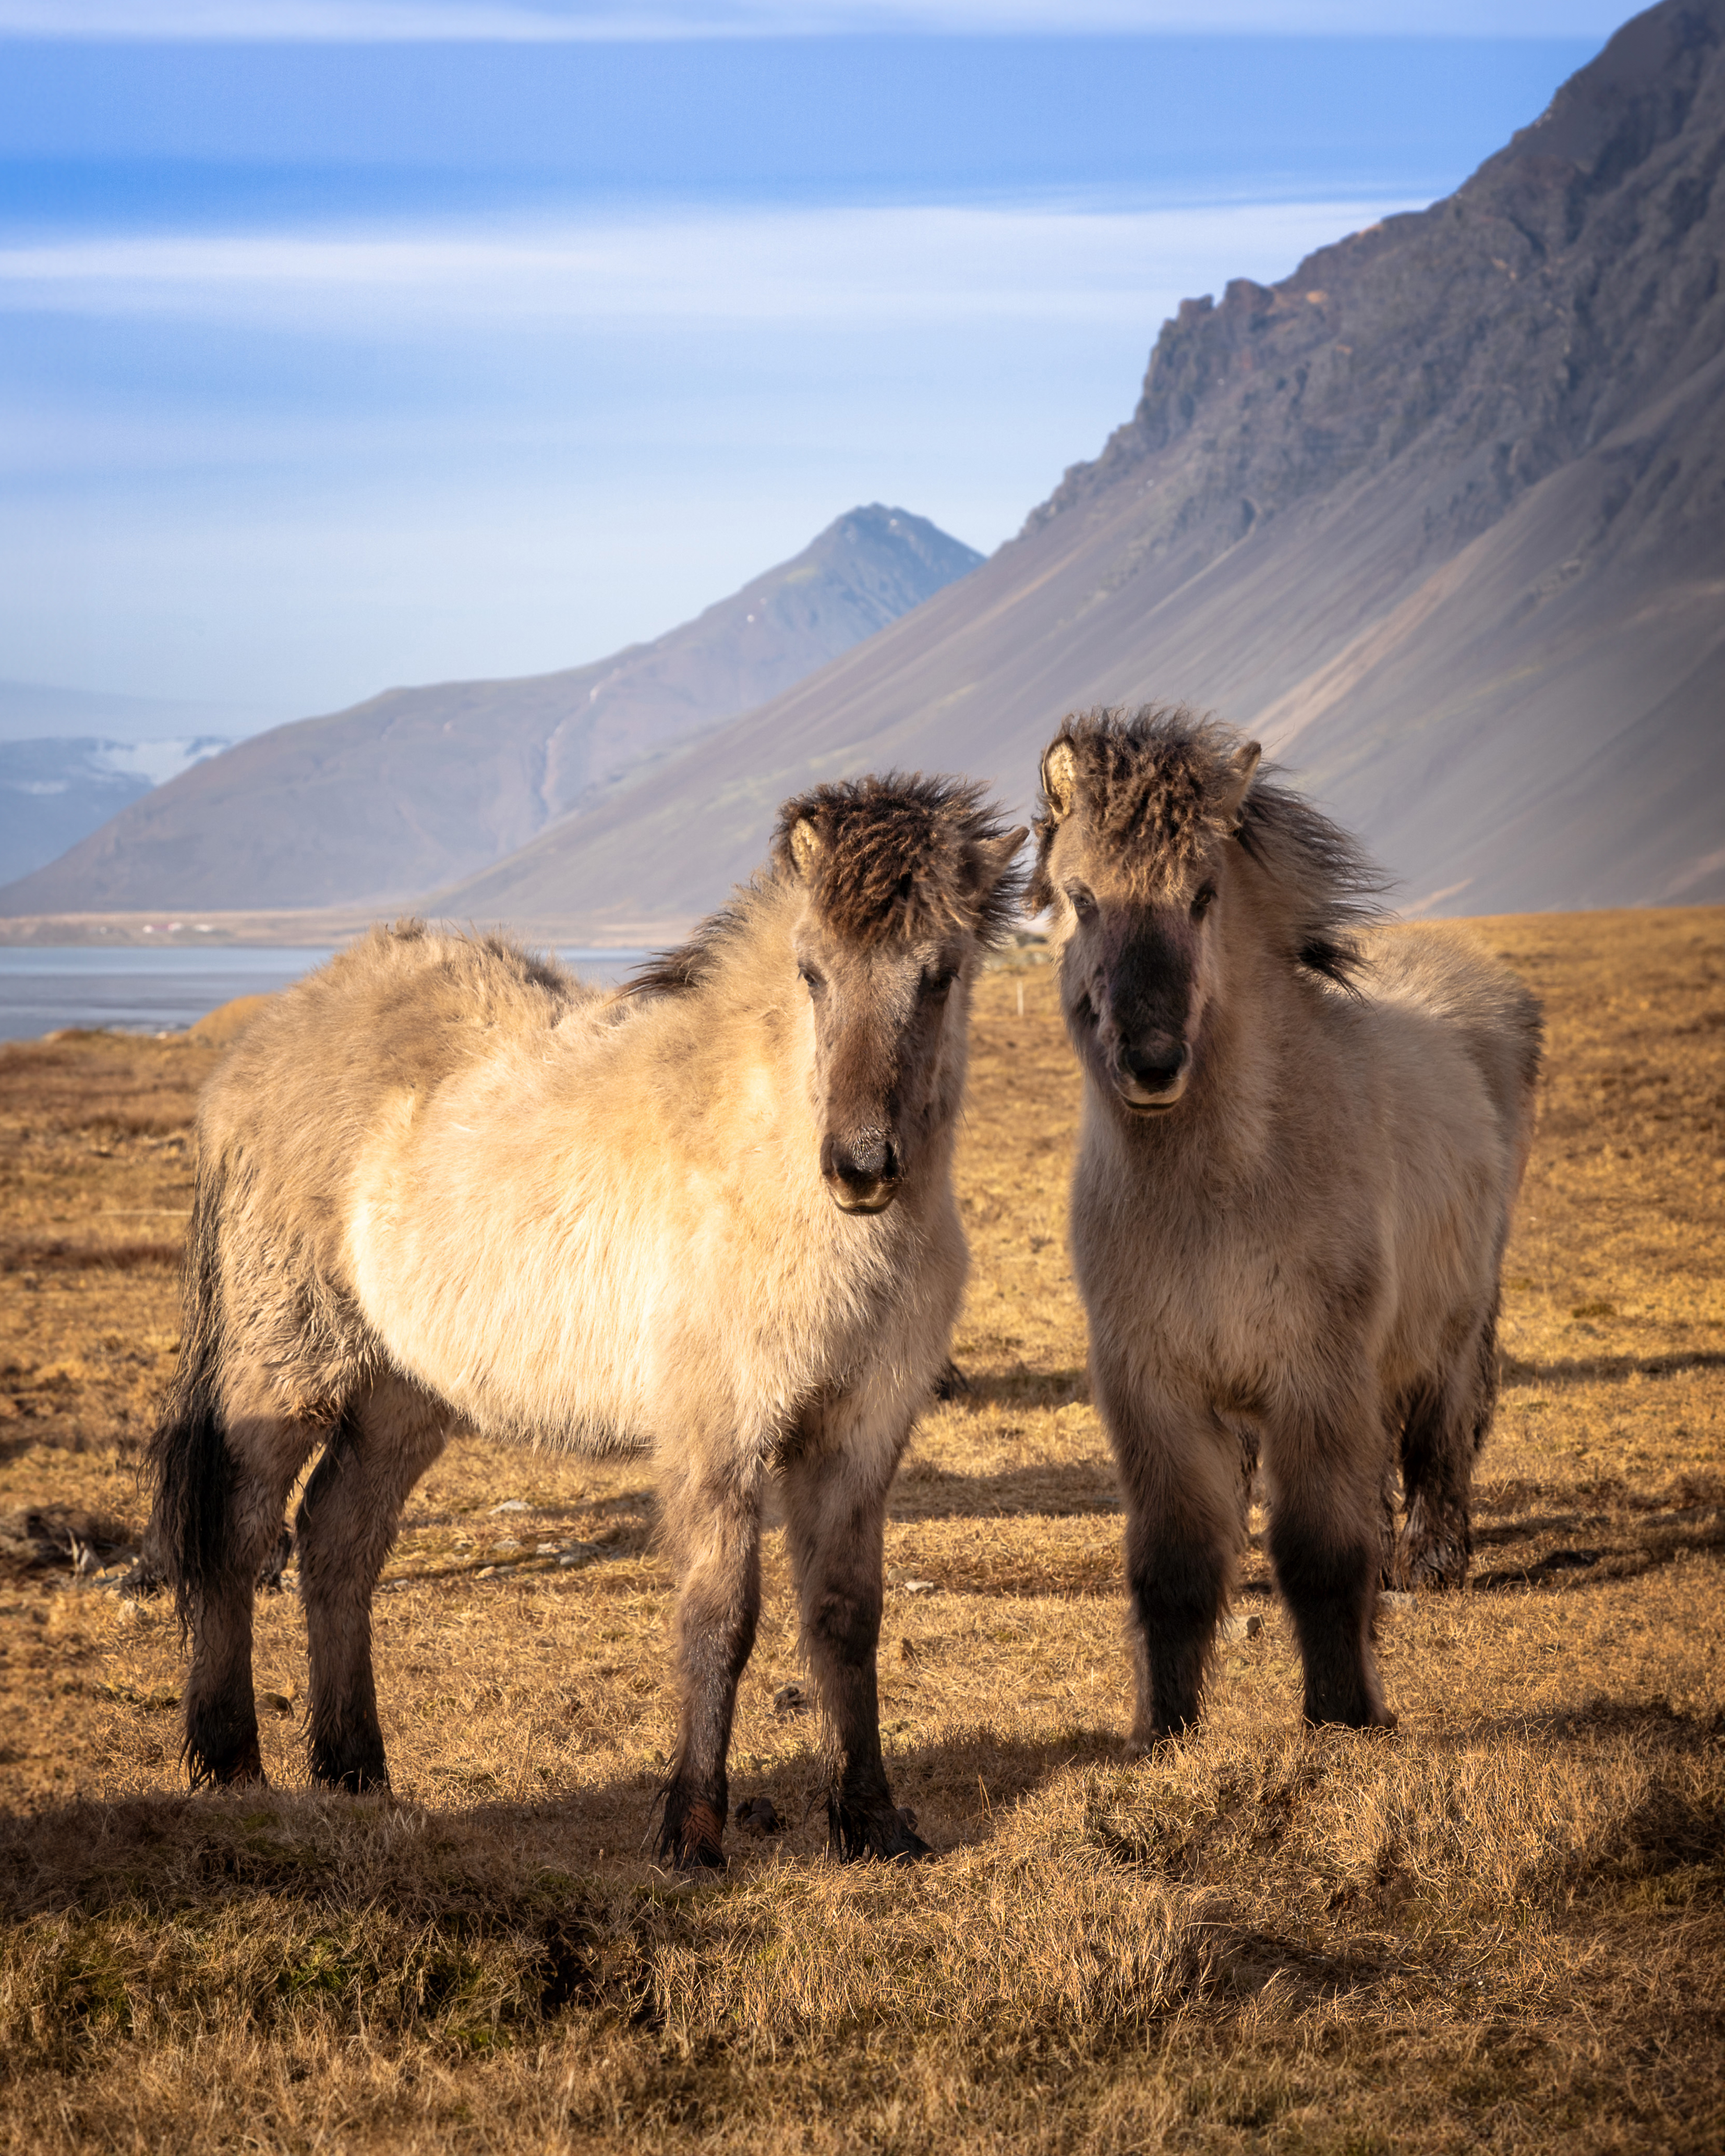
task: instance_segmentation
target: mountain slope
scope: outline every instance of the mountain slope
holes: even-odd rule
[[[122,742],[100,737],[49,737],[0,741],[0,875],[16,878],[48,863],[162,781],[230,746],[224,738],[205,736]]]
[[[627,773],[706,728],[775,694],[968,572],[982,557],[925,520],[876,505],[842,516],[803,552],[666,635],[582,668],[531,679],[393,690],[345,712],[273,728],[147,794],[49,866],[0,890],[0,913],[389,905],[495,860],[571,809],[600,800]]]
[[[1137,413],[977,574],[589,816],[578,815],[438,901],[480,916],[603,923],[608,915],[702,911],[759,857],[773,804],[809,777],[896,763],[973,771],[1024,803],[1040,748],[1064,710],[1097,702],[1184,696],[1257,731],[1389,864],[1409,906],[1464,911],[1725,896],[1720,735],[1725,682],[1725,0],[1675,0],[1635,19],[1455,197],[1322,249],[1276,286],[1231,283],[1220,302],[1189,300],[1158,339]]]

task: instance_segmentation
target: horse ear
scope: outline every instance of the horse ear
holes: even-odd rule
[[[1055,822],[1063,821],[1071,810],[1077,784],[1077,760],[1070,740],[1062,737],[1051,744],[1043,755],[1040,768],[1041,787],[1052,817]]]
[[[798,820],[789,835],[790,851],[798,875],[806,881],[811,879],[824,850],[824,843],[812,822],[806,817]]]
[[[1262,754],[1260,743],[1251,742],[1243,743],[1228,759],[1218,805],[1231,828],[1236,828],[1240,819],[1245,798]]]
[[[1019,826],[1000,838],[980,843],[976,848],[977,868],[976,881],[979,886],[992,891],[1009,871],[1016,855],[1029,834],[1028,827]]]

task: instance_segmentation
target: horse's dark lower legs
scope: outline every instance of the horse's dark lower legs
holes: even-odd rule
[[[906,1432],[885,1441],[845,1443],[845,1428],[834,1419],[834,1426],[810,1430],[804,1446],[786,1460],[783,1471],[788,1546],[799,1599],[803,1645],[820,1694],[829,1755],[828,1807],[830,1845],[841,1859],[910,1860],[928,1853],[928,1846],[911,1828],[892,1799],[880,1749],[876,1660],[883,1601],[884,1519],[886,1496]]]
[[[1404,1516],[1390,1553],[1387,1583],[1399,1589],[1461,1587],[1465,1580],[1471,1550],[1471,1487],[1473,1449],[1471,1419],[1440,1380],[1420,1389],[1409,1404],[1400,1440]]]
[[[1279,1583],[1294,1621],[1304,1666],[1304,1712],[1309,1722],[1393,1727],[1394,1719],[1385,1708],[1370,1643],[1381,1560],[1381,1435],[1369,1417],[1362,1415],[1339,1430],[1317,1430],[1291,1441],[1284,1432],[1271,1450],[1271,1551]]]
[[[225,1571],[201,1585],[194,1601],[193,1658],[185,1694],[184,1753],[194,1786],[208,1782],[239,1785],[264,1782],[252,1673],[254,1573]]]
[[[760,1602],[760,1497],[758,1473],[752,1469],[739,1476],[722,1466],[705,1475],[696,1469],[667,1477],[660,1494],[668,1530],[681,1561],[676,1655],[680,1727],[675,1762],[666,1784],[659,1848],[661,1857],[681,1867],[724,1866],[723,1837],[728,1808],[727,1758],[737,1686],[755,1638]]]
[[[1112,1409],[1106,1417],[1122,1476],[1127,1511],[1125,1569],[1132,1609],[1137,1693],[1132,1743],[1141,1750],[1188,1727],[1198,1717],[1219,1620],[1230,1591],[1237,1552],[1243,1537],[1245,1455],[1239,1434],[1168,1411],[1148,1417],[1137,1409],[1116,1407],[1106,1389],[1098,1389]]]
[[[388,1785],[388,1775],[372,1672],[370,1618],[372,1594],[408,1491],[444,1447],[446,1419],[435,1403],[404,1382],[391,1381],[350,1407],[336,1428],[303,1495],[296,1524],[300,1588],[306,1615],[310,1676],[310,1763],[317,1781],[353,1792]]]
[[[1390,1583],[1399,1589],[1459,1588],[1464,1584],[1471,1553],[1471,1491],[1473,1466],[1492,1420],[1498,1386],[1495,1306],[1461,1344],[1448,1371],[1435,1375],[1419,1389],[1408,1407],[1400,1441],[1404,1517],[1388,1565]]]
[[[239,1417],[219,1435],[222,1491],[208,1492],[223,1512],[218,1564],[194,1581],[190,1598],[193,1650],[184,1696],[184,1751],[194,1785],[203,1783],[243,1784],[264,1781],[254,1692],[252,1661],[254,1602],[259,1573],[281,1535],[281,1512],[293,1480],[320,1434],[316,1426],[275,1417]]]

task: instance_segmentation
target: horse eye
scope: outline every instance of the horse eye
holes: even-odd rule
[[[922,983],[922,993],[932,999],[944,998],[949,991],[956,978],[956,969],[944,968],[924,976]]]
[[[811,997],[817,998],[825,992],[826,983],[823,975],[813,966],[800,963],[798,969],[799,976],[808,988]]]
[[[1097,911],[1096,901],[1088,887],[1079,882],[1066,886],[1066,894],[1080,919],[1088,919]]]
[[[1206,884],[1199,891],[1191,904],[1190,912],[1193,921],[1201,921],[1209,909],[1217,894],[1214,884]]]

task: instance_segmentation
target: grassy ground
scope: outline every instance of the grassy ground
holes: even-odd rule
[[[823,1856],[811,1719],[773,1696],[799,1676],[780,1537],[769,1538],[767,1611],[738,1716],[732,1795],[770,1795],[789,1830],[762,1840],[733,1828],[730,1874],[691,1885],[646,1861],[651,1797],[672,1732],[664,1668],[670,1593],[642,1471],[464,1445],[416,1492],[377,1609],[380,1686],[397,1800],[335,1800],[307,1789],[298,1730],[305,1665],[294,1595],[264,1601],[258,1633],[270,1793],[186,1797],[176,1763],[182,1650],[167,1612],[124,1604],[52,1554],[108,1548],[140,1523],[135,1461],[177,1337],[173,1259],[189,1196],[188,1116],[214,1045],[78,1038],[0,1052],[0,2148],[1156,2150],[1716,2149],[1725,2139],[1725,916],[1696,911],[1491,921],[1479,928],[1548,998],[1551,1081],[1507,1274],[1504,1408],[1481,1470],[1478,1554],[1469,1592],[1385,1609],[1382,1663],[1401,1727],[1389,1738],[1302,1733],[1291,1637],[1256,1555],[1201,1735],[1130,1766],[1115,1484],[1083,1378],[1084,1338],[1062,1235],[1077,1089],[1045,973],[993,973],[983,986],[962,1182],[976,1266],[957,1352],[974,1391],[927,1416],[893,1502],[882,1693],[892,1768],[939,1861],[914,1871],[835,1868]]]

